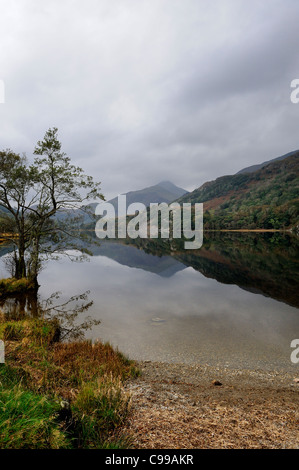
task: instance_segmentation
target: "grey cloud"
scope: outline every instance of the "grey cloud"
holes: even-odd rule
[[[297,56],[299,33],[297,25],[299,5],[295,0],[259,1],[231,0],[210,2],[195,0],[125,0],[114,2],[103,0],[39,2],[35,0],[1,1],[0,36],[1,40],[0,63],[0,77],[6,84],[6,103],[0,106],[0,148],[11,147],[20,152],[25,151],[30,155],[36,142],[50,126],[58,126],[64,150],[82,167],[100,181],[107,197],[169,179],[180,186],[192,189],[223,174],[233,173],[244,167],[299,148],[297,134],[299,107],[290,103],[290,81],[299,74]]]

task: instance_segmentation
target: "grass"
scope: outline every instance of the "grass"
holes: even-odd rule
[[[48,448],[57,449],[70,447],[70,441],[66,434],[60,426],[55,416],[58,412],[59,405],[53,401],[23,389],[17,385],[11,388],[1,387],[0,392],[0,445],[2,449],[13,449],[28,448],[43,449]]]
[[[130,410],[130,399],[123,386],[125,380],[139,375],[139,371],[132,362],[109,344],[94,343],[85,340],[68,343],[60,343],[60,326],[56,319],[28,318],[16,320],[7,319],[3,313],[0,317],[0,337],[5,343],[5,364],[0,364],[0,449],[31,448],[47,448],[51,449],[68,448],[123,448],[129,445],[128,436],[123,434],[122,427]]]
[[[116,447],[120,445],[120,441],[118,442],[109,441],[105,439],[106,429],[108,428],[113,431],[118,429],[125,421],[130,407],[130,396],[123,391],[122,384],[119,378],[115,378],[112,374],[109,376],[100,377],[97,381],[84,384],[79,392],[73,405],[73,413],[75,420],[79,447],[88,448],[95,448],[97,442],[106,442],[104,447]]]

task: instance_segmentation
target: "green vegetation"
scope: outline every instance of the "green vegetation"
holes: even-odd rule
[[[254,172],[221,177],[205,184],[191,193],[179,199],[178,202],[204,203],[204,225],[205,229],[217,230],[222,229],[280,229],[293,228],[299,226],[299,151],[285,159],[273,162]]]
[[[17,384],[13,387],[7,388],[0,386],[0,405],[1,409],[0,434],[0,447],[3,449],[9,449],[32,448],[39,449],[48,448],[57,449],[70,447],[70,442],[55,418],[55,414],[57,414],[60,406],[54,401],[22,389]]]
[[[32,281],[25,278],[18,279],[12,278],[7,278],[3,279],[0,279],[0,298],[6,296],[22,293],[29,292],[27,291],[35,290],[35,286],[33,282]]]
[[[5,364],[0,364],[0,449],[41,448],[57,449],[64,448],[120,448],[129,446],[128,436],[123,434],[122,427],[130,409],[130,397],[124,389],[123,381],[140,373],[133,363],[108,344],[98,343],[93,344],[89,341],[60,342],[60,325],[57,319],[28,318],[12,319],[2,313],[0,320],[0,337],[5,343]]]

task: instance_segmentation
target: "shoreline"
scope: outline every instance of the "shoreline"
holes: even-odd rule
[[[234,449],[247,448],[299,448],[299,384],[295,382],[296,374],[286,373],[234,369],[196,364],[192,365],[145,361],[137,361],[136,364],[141,371],[140,377],[127,383],[126,388],[132,395],[133,408],[126,431],[131,432],[135,448],[161,449],[230,448]]]
[[[50,320],[33,318],[8,319],[1,313],[0,336],[5,342],[5,362],[0,369],[1,381],[0,393],[2,400],[19,413],[19,419],[10,425],[9,414],[1,417],[5,433],[0,448],[42,448],[107,448],[147,449],[272,448],[299,448],[299,381],[296,376],[297,368],[292,372],[284,372],[234,368],[226,366],[204,364],[131,360],[107,344],[99,342],[93,344],[88,340],[60,342],[61,325],[54,318]],[[40,435],[36,437],[36,430],[27,425],[28,419],[37,409]],[[51,428],[46,427],[44,400],[49,404],[48,417]],[[57,418],[62,415],[66,403],[71,413],[69,417]],[[19,439],[26,432],[26,439]],[[28,398],[33,405],[28,406]],[[22,404],[22,412],[17,411]]]

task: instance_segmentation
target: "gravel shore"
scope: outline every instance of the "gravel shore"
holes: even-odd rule
[[[155,449],[232,448],[238,449],[247,448],[299,448],[299,385],[297,379],[298,374],[265,371],[261,370],[240,370],[214,366],[207,366],[144,361],[137,363],[142,372],[139,378],[128,383],[127,387],[132,395],[132,411],[127,430],[132,436],[133,447]]]

